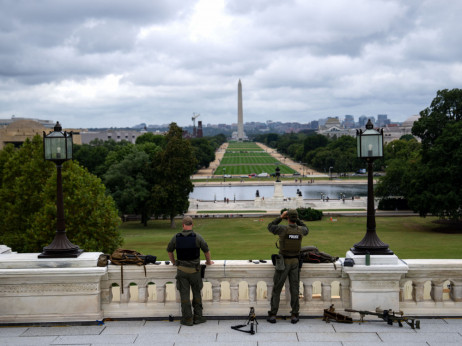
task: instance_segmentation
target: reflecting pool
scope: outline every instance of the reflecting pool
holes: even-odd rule
[[[207,201],[220,200],[227,198],[230,200],[253,200],[258,189],[260,197],[271,198],[274,192],[274,186],[269,185],[261,186],[256,185],[240,186],[231,186],[203,186],[195,187],[193,192],[190,194],[190,198]],[[324,194],[324,198],[328,197],[331,199],[339,199],[342,193],[347,198],[352,198],[352,196],[367,196],[367,185],[357,184],[348,185],[346,184],[316,184],[312,185],[291,185],[283,186],[283,193],[285,197],[297,197],[297,189],[301,191],[304,199],[321,199],[322,194]]]

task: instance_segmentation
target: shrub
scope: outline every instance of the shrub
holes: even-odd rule
[[[380,200],[378,205],[378,209],[383,210],[408,210],[410,209],[407,202],[407,199],[403,198],[384,198]]]
[[[323,213],[322,211],[310,208],[297,208],[298,216],[299,214],[299,219],[306,221],[317,221],[322,219]],[[287,208],[281,209],[281,213],[287,210]]]

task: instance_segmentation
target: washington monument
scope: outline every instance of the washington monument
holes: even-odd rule
[[[244,132],[243,117],[242,93],[242,86],[241,81],[239,78],[238,87],[238,118],[237,129],[237,133],[235,136],[233,135],[234,139],[239,140],[237,141],[242,141],[247,139],[247,137]]]

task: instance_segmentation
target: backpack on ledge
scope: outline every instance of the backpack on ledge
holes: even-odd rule
[[[333,263],[335,270],[336,268],[337,270],[335,262],[340,258],[328,254],[324,252],[319,251],[317,247],[313,246],[304,246],[306,247],[302,247],[300,251],[301,257],[304,263]]]
[[[145,264],[145,260],[143,255],[140,253],[134,250],[123,249],[119,248],[114,251],[110,258],[111,263],[117,265],[136,265],[140,266]]]
[[[120,249],[116,249],[110,257],[110,260],[112,264],[121,266],[121,292],[124,293],[123,284],[123,265],[136,265],[141,266],[142,264],[144,268],[145,278],[146,276],[146,269],[145,265],[149,263],[155,263],[157,258],[151,255],[144,255],[134,250],[124,249],[118,248]]]

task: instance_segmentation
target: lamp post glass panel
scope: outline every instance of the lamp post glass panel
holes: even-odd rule
[[[66,235],[65,229],[64,210],[62,182],[62,176],[61,172],[63,163],[68,160],[72,159],[72,133],[62,132],[62,126],[57,122],[53,131],[47,135],[43,132],[44,154],[44,159],[52,161],[56,164],[57,172],[57,230],[54,238],[51,244],[43,248],[43,252],[37,257],[42,258],[74,258],[79,256],[84,251],[69,241]]]
[[[383,157],[383,128],[378,131],[373,129],[373,125],[370,118],[366,125],[366,131],[357,130],[357,143],[358,157],[366,160],[368,167],[368,182],[367,217],[367,231],[365,237],[350,250],[356,255],[364,255],[368,253],[372,255],[393,255],[393,252],[388,248],[388,244],[382,242],[377,235],[376,231],[375,212],[373,188],[373,171],[372,164],[374,160]]]

